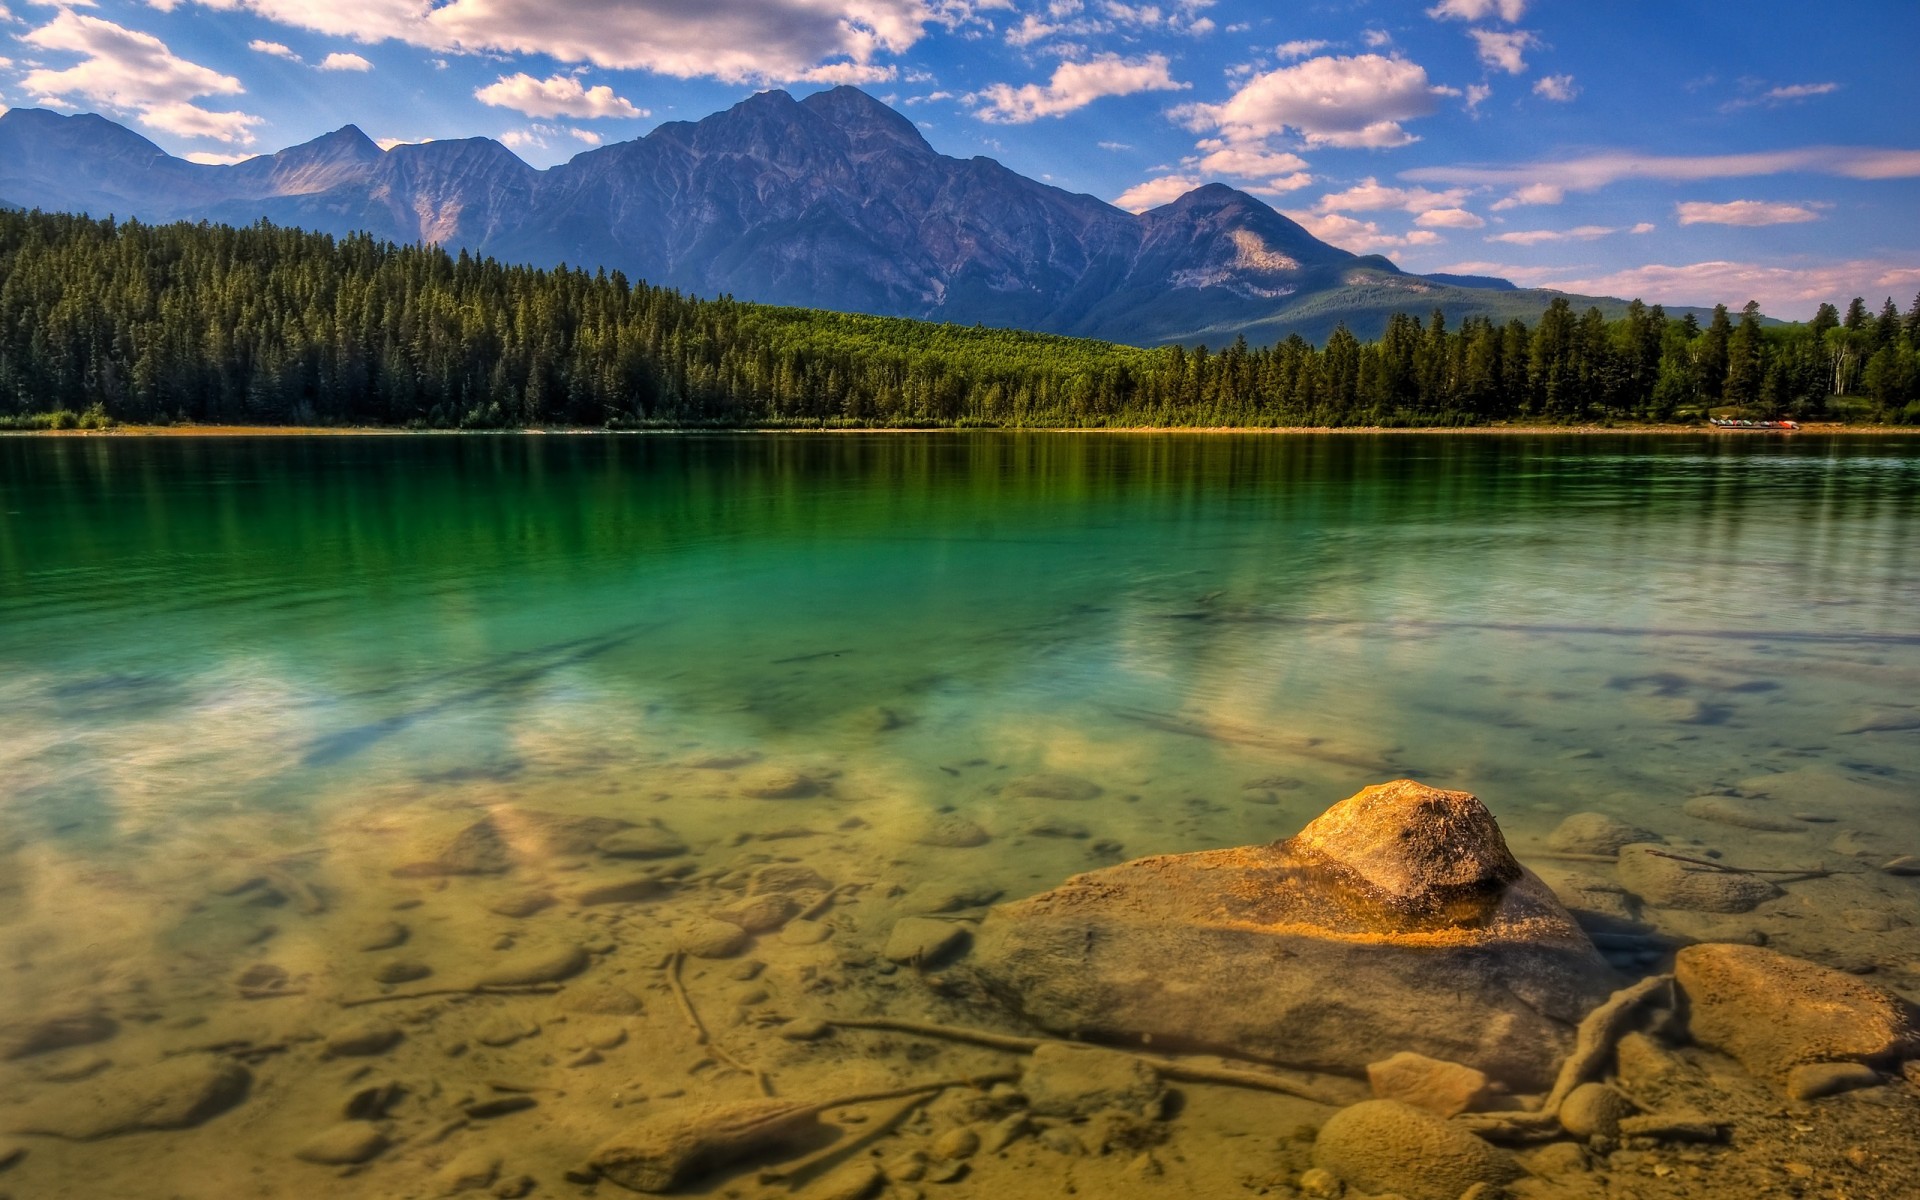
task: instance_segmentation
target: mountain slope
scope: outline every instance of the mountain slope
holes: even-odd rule
[[[381,149],[353,126],[274,154],[223,167],[176,160],[145,139],[102,118],[17,109],[0,116],[0,193],[29,206],[154,220],[203,219],[244,225],[260,218],[335,234],[363,231],[399,242],[430,241],[515,262],[602,267],[701,295],[1080,335],[1137,343],[1272,341],[1297,331],[1317,342],[1343,320],[1364,338],[1376,334],[1390,312],[1443,309],[1454,323],[1469,315],[1536,317],[1554,295],[1493,280],[1409,275],[1377,255],[1363,258],[1327,244],[1252,196],[1215,184],[1140,215],[1023,177],[990,158],[957,159],[937,154],[908,119],[855,88],[838,88],[799,99],[768,91],[700,121],[666,123],[641,139],[594,149],[546,171],[533,169],[496,141],[471,138]],[[1625,305],[1602,300],[1610,317]]]

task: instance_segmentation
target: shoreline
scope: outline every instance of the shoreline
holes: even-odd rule
[[[60,429],[0,430],[0,437],[96,437],[159,438],[482,436],[509,434],[533,436],[608,436],[717,434],[806,435],[1025,434],[1202,435],[1463,435],[1492,436],[1613,435],[1654,436],[1710,435],[1725,436],[1865,435],[1882,436],[1920,436],[1920,426],[1868,425],[1809,423],[1796,430],[1722,428],[1692,425],[1495,425],[1395,427],[1369,426],[1203,426],[1023,427],[960,428],[937,426],[903,428],[725,427],[670,427],[631,429],[556,426],[489,430],[425,430],[377,426],[123,425],[108,429]]]

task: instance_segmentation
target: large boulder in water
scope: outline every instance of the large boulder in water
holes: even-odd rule
[[[1513,859],[1490,812],[1473,796],[1402,780],[1370,787],[1330,809],[1294,838],[1270,845],[1147,858],[1073,877],[1053,891],[993,909],[977,933],[972,968],[983,987],[1045,1029],[1099,1040],[1226,1053],[1353,1075],[1401,1050],[1468,1065],[1523,1091],[1545,1087],[1571,1044],[1575,1024],[1615,985],[1611,970],[1545,884]]]

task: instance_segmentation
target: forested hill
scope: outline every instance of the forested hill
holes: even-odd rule
[[[1634,304],[1618,322],[1558,300],[1535,325],[1394,316],[1380,341],[1363,345],[1341,328],[1319,350],[1296,335],[1270,348],[1146,349],[1064,337],[700,299],[612,275],[513,267],[440,250],[276,228],[122,224],[76,216],[0,211],[0,421],[24,425],[33,413],[92,411],[92,421],[405,425],[430,427],[718,425],[991,426],[1447,425],[1518,420],[1557,422],[1686,418],[1726,406],[1756,416],[1819,416],[1834,408],[1868,419],[1920,422],[1920,297],[1903,317],[1889,300],[1876,317],[1857,299],[1843,318],[1829,306],[1810,325],[1764,328],[1752,306],[1737,321],[1720,309],[1706,326]]]

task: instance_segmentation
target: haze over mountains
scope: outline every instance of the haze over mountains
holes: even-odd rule
[[[542,172],[490,138],[451,140],[381,149],[353,125],[278,153],[227,166],[191,164],[103,117],[18,109],[0,115],[0,196],[23,206],[162,221],[184,219],[246,224],[260,219],[338,234],[362,231],[403,243],[426,240],[513,262],[601,267],[701,295],[1079,335],[1143,344],[1276,340],[1296,331],[1318,342],[1343,320],[1360,337],[1374,337],[1394,311],[1534,319],[1557,293],[1518,289],[1501,280],[1407,274],[1380,256],[1357,256],[1321,241],[1253,196],[1215,183],[1140,215],[1026,178],[988,158],[958,159],[937,154],[908,119],[855,88],[841,87],[799,99],[768,91],[700,121],[665,123],[643,138],[594,149]],[[1617,316],[1622,301],[1575,298]]]

